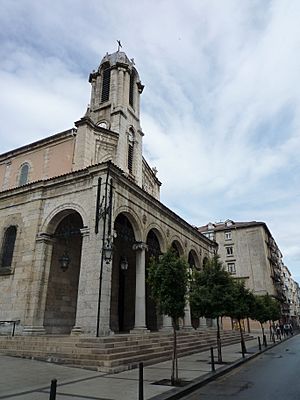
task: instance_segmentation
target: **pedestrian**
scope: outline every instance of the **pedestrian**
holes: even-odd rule
[[[290,324],[286,323],[286,325],[285,323],[283,327],[284,331],[284,335],[287,337],[288,337],[290,329],[290,325],[289,327]]]
[[[275,327],[277,340],[281,340],[281,330],[279,324],[277,323]]]
[[[284,326],[282,322],[280,322],[280,326],[279,324],[281,332],[281,336],[285,335],[284,334]]]
[[[289,324],[289,331],[292,336],[293,334],[293,328],[291,324]]]

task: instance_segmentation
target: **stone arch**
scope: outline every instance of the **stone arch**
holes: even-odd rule
[[[188,254],[188,263],[192,271],[196,269],[199,270],[200,268],[200,263],[199,258],[195,250],[193,249],[191,249]],[[191,324],[195,330],[196,329],[199,327],[199,318],[197,318],[195,317],[195,313],[191,305],[189,312],[190,312]]]
[[[126,212],[119,212],[114,221],[114,250],[112,262],[111,306],[110,309],[110,328],[114,333],[127,332],[134,328],[135,318],[135,296],[136,274],[136,255],[133,247],[137,240],[134,227],[137,223],[130,213]]]
[[[158,224],[154,223],[152,223],[148,225],[146,231],[145,229],[145,234],[143,238],[144,243],[145,242],[147,241],[147,237],[150,231],[152,230],[155,234],[156,235],[162,252],[166,252],[167,250],[167,246],[166,244],[167,242],[165,234],[163,233],[161,228]]]
[[[184,248],[179,238],[175,237],[173,237],[171,242],[171,246],[170,247],[174,249],[178,256],[182,257],[184,254]]]
[[[53,209],[47,216],[42,224],[40,232],[45,233],[52,235],[55,231],[56,228],[62,219],[68,215],[72,213],[77,212],[81,217],[83,222],[83,226],[87,226],[87,217],[86,213],[82,207],[78,204],[74,203],[66,203]]]
[[[207,255],[206,255],[203,257],[202,266],[203,267],[208,263],[209,259]]]
[[[115,221],[119,215],[123,214],[127,217],[131,224],[133,228],[136,241],[142,241],[143,237],[142,232],[142,223],[140,218],[138,214],[132,209],[126,206],[122,206],[117,209],[115,213]]]
[[[52,236],[52,251],[49,271],[46,280],[46,291],[47,289],[43,323],[46,333],[65,334],[69,334],[75,323],[77,305],[78,289],[80,270],[82,241],[81,230],[84,226],[82,217],[78,212],[69,208],[62,208],[58,213],[54,214],[45,227],[48,234]]]
[[[149,230],[146,238],[147,250],[145,257],[145,269],[146,275],[145,273],[146,283],[145,287],[146,289],[146,324],[147,328],[151,331],[157,331],[159,327],[159,317],[157,313],[157,306],[151,295],[151,289],[147,282],[148,272],[149,267],[152,256],[157,261],[162,251],[158,235],[158,231],[155,227]]]
[[[196,269],[200,269],[201,265],[200,260],[197,253],[195,249],[192,248],[189,252],[188,255],[188,263],[190,266],[194,266]]]

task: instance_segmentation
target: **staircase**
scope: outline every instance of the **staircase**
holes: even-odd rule
[[[137,367],[139,362],[148,365],[168,360],[172,357],[173,334],[158,332],[146,334],[124,334],[95,338],[79,336],[18,336],[12,337],[0,336],[0,354],[42,360],[97,370],[105,372],[118,372]],[[211,329],[203,331],[177,331],[178,357],[207,350],[212,346],[216,346],[216,331]],[[222,331],[221,336],[223,346],[239,342],[241,337],[237,331]],[[253,339],[250,335],[245,334],[245,340]]]

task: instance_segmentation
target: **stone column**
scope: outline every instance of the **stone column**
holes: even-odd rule
[[[148,247],[144,242],[138,242],[133,245],[133,249],[136,251],[136,287],[135,310],[135,323],[134,328],[130,333],[135,333],[148,332],[146,325],[146,307],[145,284],[146,286],[145,277],[145,251]]]
[[[192,330],[194,329],[191,322],[191,316],[190,303],[187,301],[184,312],[185,312],[184,318],[183,321],[183,329],[188,330]]]
[[[171,317],[167,316],[168,315],[163,315],[163,320],[162,327],[158,330],[163,331],[172,331],[173,327],[172,326],[172,322]]]
[[[31,296],[28,309],[28,312],[25,319],[23,334],[27,335],[44,334],[45,330],[43,326],[47,292],[51,261],[54,239],[49,235],[45,233],[41,233],[38,237],[36,241],[35,255],[31,289],[30,292]]]
[[[205,317],[201,317],[200,319],[199,317],[199,325],[198,329],[200,330],[207,329],[207,324],[206,319]]]
[[[84,316],[88,315],[89,313],[85,306],[85,298],[86,278],[87,272],[85,269],[85,265],[88,263],[86,258],[90,251],[89,246],[89,228],[82,228],[80,230],[82,237],[81,263],[80,268],[80,272],[78,286],[78,292],[76,309],[76,313],[75,324],[71,331],[71,335],[78,335],[84,333],[85,329],[82,328],[82,325],[85,325],[86,321],[84,320]]]

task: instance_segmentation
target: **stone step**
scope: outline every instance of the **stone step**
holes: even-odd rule
[[[3,354],[37,359],[95,369],[106,372],[116,372],[133,368],[137,366],[141,360],[147,365],[170,359],[172,355],[173,337],[172,333],[154,333],[143,335],[117,335],[107,338],[59,337],[0,337],[0,352]],[[203,332],[199,331],[187,332],[178,332],[178,355],[182,356],[205,350],[212,346],[216,346],[216,331],[211,330]],[[222,341],[223,345],[239,342],[240,338],[237,332],[226,331],[222,333]]]

